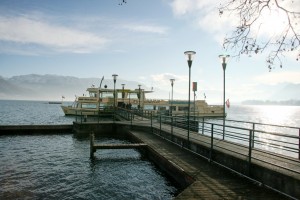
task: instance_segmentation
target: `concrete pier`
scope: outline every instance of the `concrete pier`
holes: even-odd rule
[[[72,124],[68,124],[66,125],[1,125],[0,128],[0,135],[15,134],[36,134],[55,133],[69,133],[73,131],[73,126]]]

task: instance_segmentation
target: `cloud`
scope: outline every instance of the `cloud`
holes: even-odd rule
[[[109,40],[91,33],[65,27],[58,25],[54,25],[42,20],[39,20],[26,17],[6,17],[0,16],[0,41],[5,42],[13,43],[21,45],[36,45],[56,51],[62,52],[87,53],[93,50],[98,49],[104,46]]]
[[[271,85],[275,85],[275,84],[287,82],[292,83],[299,84],[300,82],[300,78],[299,80],[300,74],[300,72],[296,71],[290,71],[288,72],[273,72],[258,76],[254,77],[254,81],[256,81],[260,83]]]
[[[219,13],[218,7],[221,1],[219,0],[213,0],[209,1],[203,0],[173,0],[170,5],[171,5],[174,15],[178,17],[185,17],[192,21],[195,25],[205,31],[213,34],[212,36],[221,44],[223,41],[226,32],[230,30],[235,23],[237,22],[237,18],[233,16],[220,16]]]
[[[194,13],[201,11],[207,12],[208,11],[217,4],[218,0],[212,0],[208,1],[204,0],[173,0],[170,5],[171,5],[173,12],[175,15],[180,16],[193,13],[196,12]]]
[[[122,26],[126,29],[127,29],[131,31],[138,32],[148,33],[161,34],[166,34],[168,30],[168,28],[163,26],[154,25],[150,25],[134,24],[129,24]]]
[[[168,85],[169,87],[170,83],[170,79],[175,79],[175,82],[186,82],[188,81],[188,77],[186,76],[182,76],[169,73],[161,73],[163,74],[159,74],[151,75],[151,79],[157,84],[162,85]]]
[[[229,1],[213,0],[209,1],[205,0],[172,0],[170,4],[171,7],[175,16],[180,17],[186,17],[186,19],[191,21],[203,30],[207,32],[212,33],[216,41],[223,43],[223,40],[226,35],[231,33],[236,27],[240,26],[240,18],[238,14],[232,11],[224,12],[220,17],[218,7],[219,7]],[[288,21],[286,17],[286,13],[279,9],[274,7],[276,5],[270,5],[268,10],[266,7],[260,15],[261,15],[260,19],[255,22],[252,26],[251,31],[252,36],[258,36],[262,38],[269,38],[281,34],[284,29],[287,25]],[[279,5],[290,10],[299,11],[300,5],[292,1],[282,1]],[[299,18],[295,17],[291,17],[291,23],[296,24]],[[293,27],[299,32],[300,26],[296,25]],[[240,1],[235,1],[236,3],[240,3]],[[234,8],[234,5],[231,7]]]

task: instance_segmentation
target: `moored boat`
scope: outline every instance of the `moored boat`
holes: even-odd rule
[[[146,110],[151,111],[155,113],[162,113],[170,115],[186,115],[188,111],[188,100],[177,100],[149,99],[145,97],[147,93],[151,93],[154,91],[149,91],[142,89],[133,89],[135,90],[127,89],[107,89],[106,87],[102,88],[91,87],[87,88],[88,96],[80,96],[76,98],[72,105],[67,106],[63,105],[61,106],[63,111],[66,115],[99,115],[99,113],[112,112],[115,107],[128,109],[139,110]],[[205,100],[190,101],[190,116],[208,117],[206,116],[215,117],[223,117],[223,107],[220,105],[208,105]]]

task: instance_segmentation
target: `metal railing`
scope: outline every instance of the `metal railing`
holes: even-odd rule
[[[233,120],[226,120],[225,132],[223,133],[223,128],[222,119],[198,117],[197,118],[193,117],[190,121],[190,131],[198,133],[202,135],[211,136],[212,129],[211,125],[214,124],[213,136],[217,139],[222,139],[223,134],[225,135],[225,140],[239,145],[248,146],[252,148],[259,149],[268,152],[291,157],[300,159],[300,137],[300,127],[283,126],[279,125]],[[163,123],[163,128],[169,130],[172,134],[175,127],[186,131],[188,127],[187,116],[170,116],[148,110],[117,108],[114,113],[114,108],[105,107],[100,109],[99,111],[94,111],[87,109],[81,109],[76,111],[76,122],[84,123],[85,122],[99,122],[105,120],[110,120],[118,116],[118,120],[122,119],[128,121],[132,124],[133,122],[146,125],[153,126],[153,124],[157,124],[160,129]]]
[[[275,154],[281,156],[300,159],[300,127],[294,127],[277,125],[243,121],[235,120],[226,120],[225,132],[223,133],[223,125],[220,119],[199,117],[190,120],[190,130],[194,134],[204,135],[213,138],[207,145],[215,139],[221,140],[224,133],[225,137],[224,141],[226,141],[239,146],[247,147],[249,150],[249,156],[251,156],[250,152],[253,148],[267,154]],[[163,129],[173,134],[175,128],[184,137],[188,140],[193,139],[193,140],[198,140],[192,136],[188,139],[187,134],[188,123],[186,116],[170,116],[161,114],[148,110],[144,110],[134,109],[130,110],[122,108],[117,108],[115,112],[113,108],[111,109],[106,108],[92,113],[90,110],[84,109],[77,111],[76,122],[84,123],[87,122],[99,122],[105,120],[110,120],[114,119],[114,115],[118,116],[118,120],[122,119],[130,122],[131,126],[133,124],[145,125],[158,128],[160,131]]]

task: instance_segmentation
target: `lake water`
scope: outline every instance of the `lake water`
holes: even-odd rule
[[[44,101],[29,101],[7,100],[0,100],[0,125],[21,125],[44,124],[72,124],[75,118],[73,117],[65,117],[60,104],[50,104]]]
[[[10,125],[33,124],[72,124],[76,117],[69,116],[65,116],[59,104],[50,104],[44,101],[28,101],[6,100],[0,100],[0,125]],[[271,106],[261,105],[263,106],[255,105],[231,105],[230,109],[226,109],[227,115],[227,119],[230,119],[263,123],[300,127],[300,106]],[[65,102],[62,104],[72,104],[69,102]]]
[[[289,126],[300,127],[300,106],[283,106],[261,105],[235,105],[237,106],[232,106],[228,109],[226,109],[227,115],[227,119],[239,120],[243,121],[247,121],[259,123],[273,124],[278,125]]]
[[[1,165],[0,172],[0,199],[108,199],[172,199],[178,190],[152,163],[147,160],[136,150],[104,150],[95,152],[96,159],[90,159],[89,154],[89,140],[74,138],[71,133],[63,135],[44,135],[10,136],[0,136],[0,161]],[[124,141],[108,138],[96,139],[96,143],[124,143]]]
[[[174,182],[159,170],[138,151],[133,149],[125,150],[103,150],[95,152],[95,159],[90,159],[90,147],[89,139],[76,138],[70,133],[64,134],[40,135],[26,135],[0,136],[0,199],[172,199],[179,191]],[[63,112],[58,104],[48,104],[48,102],[32,101],[12,101],[0,100],[0,125],[49,124],[72,124],[74,117],[65,117]],[[96,143],[125,143],[130,141],[109,138],[96,138]]]

